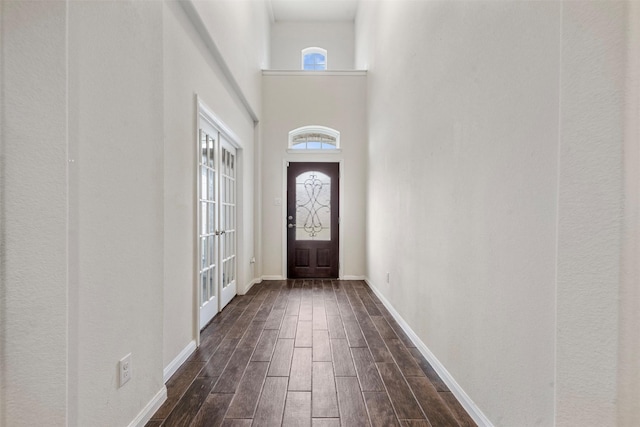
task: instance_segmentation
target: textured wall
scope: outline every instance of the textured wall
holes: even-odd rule
[[[637,24],[635,4],[622,2],[538,2],[534,3],[458,2],[378,2],[361,9],[357,23],[357,65],[370,68],[369,102],[368,275],[492,422],[498,425],[635,425],[638,390],[633,384],[638,375],[637,338],[632,334],[637,304],[636,243],[637,161]],[[379,231],[403,214],[412,233]],[[385,271],[391,271],[391,285],[384,284]]]
[[[195,149],[196,133],[195,118],[197,114],[195,100],[195,94],[235,132],[243,146],[242,154],[243,168],[243,210],[239,214],[243,224],[243,230],[238,261],[238,291],[242,293],[255,276],[250,258],[254,256],[253,230],[254,222],[253,192],[254,186],[254,124],[242,105],[234,96],[218,66],[209,53],[178,3],[165,3],[163,37],[165,136],[165,198],[164,202],[165,216],[165,301],[170,301],[164,308],[164,366],[168,365],[190,341],[195,339],[196,327],[193,314],[196,298],[194,290],[195,270],[193,260],[196,255],[195,230],[196,158]]]
[[[300,159],[300,155],[291,155],[286,153],[289,131],[305,125],[322,125],[341,131],[341,143],[343,152],[339,155],[325,155],[322,159],[328,161],[344,160],[344,175],[341,180],[344,188],[341,225],[344,236],[344,275],[364,275],[365,214],[366,136],[366,76],[263,76],[263,85],[262,158],[262,197],[263,275],[287,276],[282,270],[282,229],[283,225],[282,206],[276,206],[274,200],[279,197],[284,204],[283,189],[283,159]]]
[[[560,4],[555,2],[399,2],[366,2],[357,19],[357,67],[369,67],[369,148],[367,244],[367,275],[491,421],[498,426],[548,426],[554,423],[555,274],[560,43]],[[386,284],[386,272],[390,272],[390,284]]]
[[[163,242],[163,123],[162,2],[115,1],[111,2],[70,2],[69,7],[69,44],[70,154],[75,160],[70,169],[70,228],[71,323],[77,328],[71,342],[71,387],[77,394],[77,425],[107,426],[127,425],[162,388]],[[131,351],[133,379],[120,389],[118,382],[118,361]]]
[[[616,408],[618,348],[618,306],[620,275],[623,157],[625,73],[626,51],[625,36],[627,8],[625,2],[568,2],[563,5],[562,59],[560,77],[561,127],[560,131],[558,231],[556,425],[561,426],[590,426],[616,425]]]
[[[127,425],[163,387],[162,369],[194,336],[192,197],[195,179],[193,151],[183,148],[194,141],[196,91],[238,133],[245,146],[246,171],[243,220],[246,230],[239,279],[248,283],[254,276],[248,260],[253,254],[253,122],[192,29],[171,11],[180,10],[178,3],[122,1],[103,2],[7,1],[1,3],[2,43],[2,293],[1,328],[2,384],[0,425],[40,425],[45,418],[48,425]],[[268,18],[263,4],[248,2],[220,2],[201,6],[221,9],[236,29],[216,33],[220,49],[229,55],[231,68],[256,112],[260,112],[260,68],[268,64]],[[118,389],[117,361],[131,351],[133,362],[133,380]],[[235,54],[250,48],[259,53],[251,56]],[[169,325],[163,347],[163,324]],[[170,245],[171,252],[165,255],[165,238]]]
[[[637,328],[640,323],[640,153],[640,2],[629,2],[628,7],[628,30],[629,38],[627,44],[628,60],[627,60],[625,132],[624,157],[623,169],[625,174],[624,191],[625,200],[624,215],[622,273],[622,283],[620,297],[620,348],[618,372],[618,426],[640,426],[640,389],[640,335]]]
[[[193,1],[193,5],[201,17],[229,68],[254,111],[259,115],[259,111],[261,103],[261,69],[269,68],[270,46],[269,39],[269,22],[265,2],[257,1],[218,0],[214,1]]]
[[[67,292],[68,288],[67,219],[68,188],[67,183],[67,59],[65,47],[67,23],[67,7],[64,1],[5,1],[0,4],[1,11],[2,77],[2,142],[0,150],[0,371],[0,426],[38,426],[45,419],[50,426],[62,426],[67,424]]]
[[[354,23],[350,22],[330,23],[310,23],[278,22],[272,25],[271,32],[271,68],[277,70],[301,70],[301,50],[308,47],[320,47],[327,50],[328,64],[328,70],[346,70],[354,68]]]

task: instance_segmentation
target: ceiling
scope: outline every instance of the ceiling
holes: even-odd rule
[[[315,22],[322,21],[353,21],[355,18],[358,0],[269,0],[271,7],[274,22],[288,22],[293,21],[297,22],[304,21],[311,21]]]

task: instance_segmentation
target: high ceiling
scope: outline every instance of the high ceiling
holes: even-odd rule
[[[270,2],[273,14],[273,18],[275,22],[302,21],[353,21],[355,18],[358,0],[267,0]]]

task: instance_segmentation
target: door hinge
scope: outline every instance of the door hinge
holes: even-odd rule
[[[341,217],[338,217],[338,223],[339,225],[341,221]]]

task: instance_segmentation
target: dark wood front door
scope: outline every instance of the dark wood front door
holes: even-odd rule
[[[290,162],[288,167],[287,202],[287,210],[288,278],[338,278],[339,264],[339,223],[338,219],[339,207],[339,163]]]

